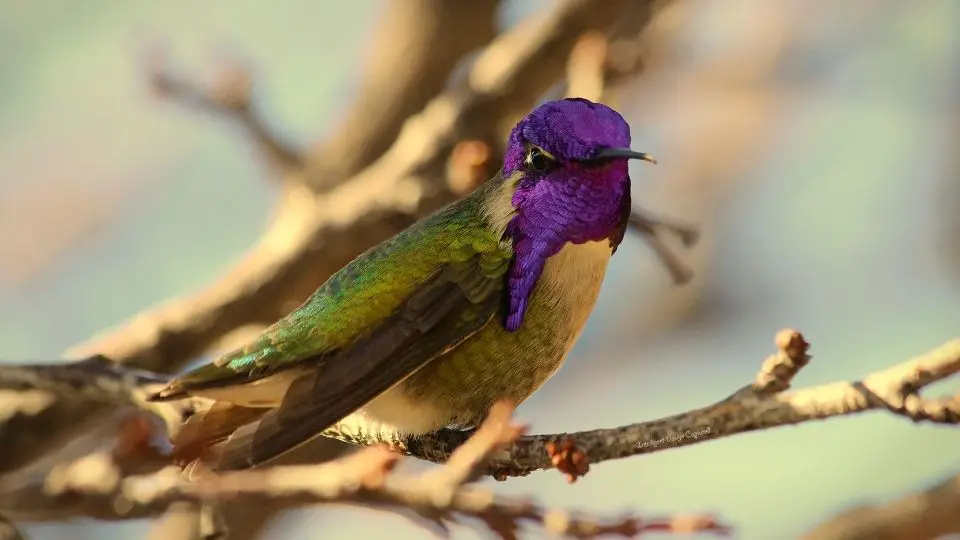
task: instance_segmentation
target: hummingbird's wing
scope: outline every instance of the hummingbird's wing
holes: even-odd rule
[[[502,305],[502,292],[513,251],[485,223],[481,199],[468,196],[367,252],[336,273],[299,308],[264,331],[247,345],[176,379],[151,399],[166,400],[195,395],[228,403],[235,408],[220,406],[210,420],[200,413],[189,420],[193,425],[178,445],[190,445],[190,439],[212,442],[227,433],[234,433],[225,449],[225,462],[229,469],[258,463],[295,447],[344,417],[491,322]],[[262,413],[258,423],[250,420]],[[482,185],[474,194],[485,191]]]
[[[214,468],[219,471],[247,468],[261,464],[302,444],[402,380],[434,358],[453,348],[494,320],[502,303],[502,279],[492,279],[481,269],[479,257],[465,263],[447,264],[385,321],[363,339],[323,361],[319,369],[308,371],[292,382],[279,408],[269,409],[256,421],[242,426],[213,451]]]
[[[151,399],[165,401],[195,395],[252,407],[276,407],[290,381],[272,385],[268,379],[277,380],[273,375],[290,370],[313,368],[340,357],[376,333],[376,329],[384,324],[411,323],[411,317],[434,323],[429,313],[454,308],[442,303],[430,305],[431,291],[456,290],[454,297],[465,303],[461,307],[475,310],[479,301],[489,293],[487,281],[500,288],[513,252],[486,224],[481,196],[487,188],[483,185],[470,196],[421,221],[361,255],[332,276],[308,299],[294,311],[276,322],[247,344],[175,379]]]

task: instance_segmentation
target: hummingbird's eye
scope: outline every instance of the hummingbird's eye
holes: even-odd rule
[[[549,154],[540,148],[535,146],[530,146],[525,157],[524,164],[529,171],[541,173],[545,172],[552,168],[555,164],[554,158]]]

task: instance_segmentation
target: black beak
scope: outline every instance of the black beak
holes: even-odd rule
[[[602,148],[597,151],[593,159],[595,160],[618,159],[636,159],[646,161],[655,164],[657,163],[656,159],[649,154],[635,151],[628,148]]]

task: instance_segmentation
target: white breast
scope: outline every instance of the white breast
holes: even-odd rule
[[[609,240],[603,240],[581,244],[566,244],[559,253],[548,259],[540,280],[542,284],[536,302],[543,302],[544,307],[556,309],[566,312],[569,322],[572,342],[578,338],[596,302],[612,252]]]

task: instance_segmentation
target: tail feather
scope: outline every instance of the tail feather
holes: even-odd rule
[[[309,423],[299,426],[285,426],[278,421],[277,409],[272,409],[256,420],[240,427],[212,448],[208,466],[215,472],[224,472],[258,467],[319,435]]]
[[[257,421],[269,409],[244,407],[221,401],[213,404],[209,409],[195,414],[186,420],[172,440],[174,460],[179,464],[184,465],[196,460],[207,460],[209,454],[217,444],[229,438],[234,431],[246,425]]]

